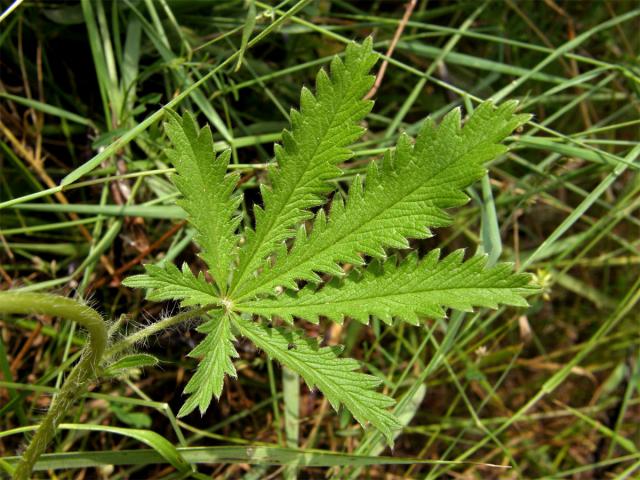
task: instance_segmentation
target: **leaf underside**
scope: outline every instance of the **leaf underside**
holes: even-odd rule
[[[394,318],[417,325],[422,318],[444,317],[448,308],[468,311],[475,307],[526,306],[525,297],[535,292],[528,275],[514,273],[509,263],[487,268],[485,256],[475,256],[465,261],[461,250],[441,259],[437,249],[420,259],[415,253],[387,258],[388,249],[409,249],[409,240],[428,238],[432,230],[452,222],[446,210],[469,201],[463,190],[484,174],[486,163],[507,151],[501,142],[530,118],[516,113],[516,102],[506,102],[497,107],[486,101],[462,125],[460,109],[453,110],[438,124],[427,118],[415,141],[401,134],[395,149],[388,151],[380,163],[371,162],[364,177],[355,178],[345,199],[335,193],[326,212],[322,205],[334,189],[328,181],[342,174],[339,165],[353,156],[350,146],[365,132],[359,124],[372,108],[372,102],[362,99],[374,81],[369,72],[377,58],[369,38],[361,45],[349,44],[344,59],[333,58],[329,73],[318,72],[315,94],[303,88],[298,111],[291,111],[291,129],[282,133],[282,144],[275,147],[275,163],[269,171],[270,186],[261,185],[262,206],[254,205],[255,227],[239,232],[241,195],[235,191],[239,176],[227,173],[229,152],[215,156],[209,127],[200,129],[192,116],[171,114],[165,127],[174,147],[166,153],[178,172],[172,179],[184,197],[179,202],[197,232],[196,238],[213,283],[201,273],[195,276],[187,265],[145,266],[145,273],[124,280],[127,286],[147,289],[148,300],[179,300],[182,306],[206,305],[219,307],[197,330],[207,335],[189,355],[201,359],[198,368],[184,390],[189,396],[178,415],[184,416],[197,408],[202,414],[222,391],[225,375],[235,376],[235,333],[247,338],[273,358],[301,375],[310,387],[320,388],[334,408],[344,405],[361,425],[372,424],[391,442],[399,424],[389,409],[395,400],[375,391],[382,380],[360,372],[356,360],[339,358],[340,346],[324,347],[289,326],[275,328],[250,319],[254,315],[268,319],[277,317],[293,323],[295,317],[317,322],[321,316],[340,323],[347,317],[366,323],[373,316],[389,324]],[[342,271],[345,263],[355,267],[347,277]],[[365,255],[374,259],[366,266]],[[319,274],[330,276],[326,283]],[[307,285],[298,291],[300,281]]]

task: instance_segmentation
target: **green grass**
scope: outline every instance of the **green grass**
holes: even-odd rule
[[[174,417],[183,400],[180,394],[196,366],[186,355],[200,338],[193,319],[173,321],[176,304],[152,305],[119,282],[145,263],[185,261],[201,269],[169,177],[173,172],[164,154],[163,107],[199,112],[199,122],[212,124],[216,149],[232,148],[231,168],[239,170],[246,199],[254,200],[272,157],[271,142],[278,140],[302,84],[311,85],[314,73],[349,41],[373,34],[376,51],[384,55],[403,15],[405,2],[289,1],[86,1],[46,5],[24,1],[1,20],[0,151],[0,275],[2,287],[84,296],[112,321],[124,314],[121,335],[146,326],[156,334],[135,349],[158,356],[161,365],[95,386],[68,418],[40,465],[42,479],[54,468],[58,478],[74,478],[82,468],[90,479],[102,471],[110,478],[185,478],[193,464],[207,478],[295,478],[367,478],[387,473],[408,478],[446,478],[465,474],[470,478],[634,478],[640,473],[640,314],[640,177],[639,173],[640,11],[633,1],[539,2],[418,2],[393,53],[366,124],[369,130],[336,186],[341,190],[404,131],[414,135],[427,114],[437,119],[458,104],[469,112],[481,99],[518,99],[534,119],[510,139],[511,151],[493,163],[487,176],[468,191],[472,201],[457,210],[454,224],[434,238],[413,243],[422,252],[439,246],[447,252],[480,244],[491,258],[515,262],[517,268],[535,273],[546,289],[526,311],[508,308],[471,314],[452,312],[445,321],[426,320],[422,329],[373,321],[371,331],[348,319],[343,326],[323,324],[327,342],[339,342],[371,372],[385,378],[384,392],[397,400],[396,411],[404,426],[392,453],[375,431],[362,431],[346,412],[335,415],[325,400],[245,343],[239,343],[238,381],[227,383],[221,400],[204,416]],[[8,468],[75,360],[83,339],[78,329],[59,319],[15,315],[0,322],[0,469]],[[486,464],[510,466],[508,473]],[[312,335],[316,326],[300,323]]]

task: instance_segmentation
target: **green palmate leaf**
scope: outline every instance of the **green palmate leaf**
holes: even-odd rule
[[[203,357],[196,372],[185,387],[184,394],[192,394],[182,407],[178,415],[179,417],[187,415],[197,407],[201,413],[205,412],[209,405],[213,396],[219,398],[223,388],[224,375],[229,375],[235,378],[237,374],[231,359],[239,356],[233,345],[235,339],[232,333],[228,315],[220,313],[213,316],[205,323],[198,327],[197,331],[207,334],[206,338],[189,353],[190,357]]]
[[[324,195],[332,190],[326,181],[337,176],[342,172],[336,165],[350,158],[353,154],[347,147],[357,140],[365,130],[357,124],[371,110],[373,102],[362,99],[373,83],[373,77],[367,74],[377,59],[377,54],[372,53],[371,39],[367,39],[363,45],[352,44],[347,47],[344,62],[336,56],[331,63],[330,77],[322,69],[317,75],[315,96],[307,89],[303,88],[300,101],[300,111],[291,111],[292,130],[283,132],[283,144],[275,146],[275,155],[278,167],[270,170],[271,188],[261,186],[263,208],[255,205],[256,228],[246,232],[246,244],[240,252],[240,262],[234,278],[234,288],[242,287],[243,283],[264,263],[264,259],[285,239],[294,235],[296,225],[312,216],[308,210],[322,203]]]
[[[308,234],[303,224],[314,217],[310,210],[321,205],[332,188],[328,180],[341,174],[338,164],[353,156],[348,147],[364,133],[359,123],[370,110],[373,103],[362,99],[374,81],[369,72],[376,60],[369,38],[363,45],[350,44],[342,61],[337,57],[331,62],[330,76],[322,71],[317,75],[315,95],[303,88],[300,111],[291,111],[291,131],[284,131],[282,146],[275,146],[276,167],[270,169],[270,187],[261,186],[263,206],[254,206],[255,229],[246,228],[244,245],[238,250],[238,195],[233,193],[238,177],[226,174],[228,153],[215,157],[209,128],[199,129],[192,117],[172,114],[166,128],[175,148],[167,153],[179,172],[173,179],[184,197],[180,203],[198,232],[197,241],[217,287],[207,281],[203,274],[193,275],[188,266],[145,267],[147,273],[126,279],[127,286],[147,288],[149,300],[180,300],[183,305],[215,305],[222,308],[198,329],[207,336],[189,355],[202,358],[197,370],[184,390],[190,396],[179,413],[184,416],[197,408],[204,413],[213,396],[220,397],[225,375],[235,376],[232,327],[276,360],[302,376],[309,385],[320,389],[336,409],[343,404],[361,424],[371,423],[391,442],[398,422],[388,409],[395,401],[375,391],[381,379],[359,372],[356,360],[338,358],[341,347],[320,347],[316,341],[291,328],[272,328],[250,319],[250,314],[268,318],[276,316],[292,322],[294,316],[317,322],[321,315],[340,322],[346,315],[366,323],[371,315],[389,323],[394,317],[417,325],[421,317],[443,317],[447,308],[495,307],[499,304],[525,306],[524,297],[534,291],[527,275],[515,274],[506,263],[487,269],[485,257],[474,257],[464,262],[462,251],[440,260],[436,250],[420,261],[415,253],[402,260],[386,258],[386,248],[409,248],[408,239],[430,237],[430,229],[450,224],[446,209],[466,203],[465,188],[484,174],[485,164],[506,151],[501,142],[530,117],[515,114],[516,102],[507,102],[497,107],[488,102],[480,105],[462,128],[459,109],[452,112],[438,125],[427,119],[414,144],[408,136],[402,134],[394,151],[387,152],[381,164],[370,163],[365,182],[358,176],[351,185],[346,201],[335,194],[328,214],[320,207]],[[350,276],[343,280],[343,262],[357,266]],[[301,292],[293,293],[299,280],[310,282]],[[323,286],[319,272],[336,277]],[[366,255],[376,259],[361,270]]]
[[[438,262],[439,250],[434,250],[421,260],[414,253],[398,263],[396,257],[391,257],[383,265],[374,261],[361,277],[356,272],[342,283],[330,284],[319,290],[309,285],[297,294],[284,294],[274,299],[259,299],[237,305],[238,310],[261,315],[269,318],[275,315],[290,321],[296,316],[315,323],[321,315],[340,323],[346,315],[367,324],[371,314],[389,324],[394,317],[416,325],[421,317],[437,318],[445,316],[444,307],[469,311],[474,307],[488,307],[495,308],[500,304],[527,306],[523,296],[533,293],[529,274],[514,274],[510,264],[500,264],[491,268],[486,268],[486,256],[476,256],[463,263],[463,251],[459,250]]]
[[[365,425],[369,422],[385,435],[390,444],[392,441],[394,429],[399,427],[398,420],[386,409],[394,404],[394,400],[373,390],[383,381],[377,377],[356,371],[360,368],[358,362],[352,359],[342,359],[338,356],[342,350],[341,346],[320,347],[316,340],[307,337],[298,331],[279,328],[272,328],[234,315],[234,322],[241,333],[270,356],[302,376],[310,387],[319,387],[336,411],[342,403],[360,424]]]
[[[221,300],[215,287],[206,281],[202,272],[197,277],[193,274],[188,265],[184,263],[181,270],[171,264],[161,267],[153,265],[144,265],[146,273],[129,277],[123,281],[123,285],[134,288],[147,288],[147,299],[156,301],[173,300],[181,300],[181,306],[206,305],[221,305]]]
[[[182,117],[169,111],[169,119],[164,128],[173,144],[173,149],[167,150],[167,155],[176,168],[178,175],[172,179],[184,198],[176,202],[187,212],[189,221],[197,230],[196,241],[202,249],[201,256],[206,263],[216,283],[222,292],[226,291],[230,266],[236,255],[237,236],[235,232],[241,219],[237,212],[238,207],[242,199],[240,193],[233,193],[239,177],[237,173],[227,174],[230,152],[226,151],[216,157],[214,152],[212,135],[208,125],[201,130],[188,112]]]
[[[514,115],[516,102],[507,102],[497,108],[488,102],[481,104],[462,129],[458,108],[447,115],[438,127],[429,119],[422,128],[414,146],[406,135],[401,136],[395,152],[386,154],[381,168],[372,162],[367,172],[366,189],[359,178],[353,182],[345,205],[340,197],[334,197],[328,221],[322,210],[318,213],[310,236],[301,226],[290,253],[281,248],[274,266],[268,267],[256,278],[250,279],[236,291],[236,300],[265,292],[272,292],[275,287],[284,286],[295,289],[297,279],[319,282],[316,271],[339,275],[343,272],[337,262],[347,262],[359,265],[363,263],[360,253],[381,258],[385,256],[384,247],[408,248],[407,238],[425,238],[431,235],[428,227],[440,227],[450,224],[450,218],[444,209],[464,204],[468,199],[462,190],[483,175],[485,163],[506,151],[506,147],[499,143],[520,125],[527,121],[529,115]]]

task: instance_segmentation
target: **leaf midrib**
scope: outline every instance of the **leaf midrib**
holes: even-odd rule
[[[331,300],[331,305],[342,304],[348,304],[354,302],[393,297],[403,297],[413,295],[446,291],[450,292],[456,290],[464,291],[481,289],[490,290],[504,290],[527,289],[527,286],[499,287],[477,286],[479,287],[450,287],[425,290],[417,290],[412,292],[390,293],[385,293],[378,295],[368,295],[362,296],[352,299],[343,299]],[[276,305],[272,306],[261,306],[259,302],[251,302],[237,305],[238,311],[253,311],[250,307],[257,307],[263,310],[282,310],[288,308],[326,308],[326,303],[329,299],[325,297],[323,302],[315,303],[302,303],[298,305],[287,304],[280,306]]]

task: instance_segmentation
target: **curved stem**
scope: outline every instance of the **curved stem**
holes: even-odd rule
[[[24,453],[14,473],[14,480],[28,480],[31,476],[32,469],[39,456],[43,453],[55,434],[57,426],[78,397],[82,394],[94,376],[107,344],[108,335],[105,323],[100,315],[93,309],[75,300],[55,295],[38,293],[0,292],[0,313],[16,313],[25,314],[40,313],[63,318],[74,321],[87,329],[90,335],[89,341],[84,349],[80,360],[69,375]]]

